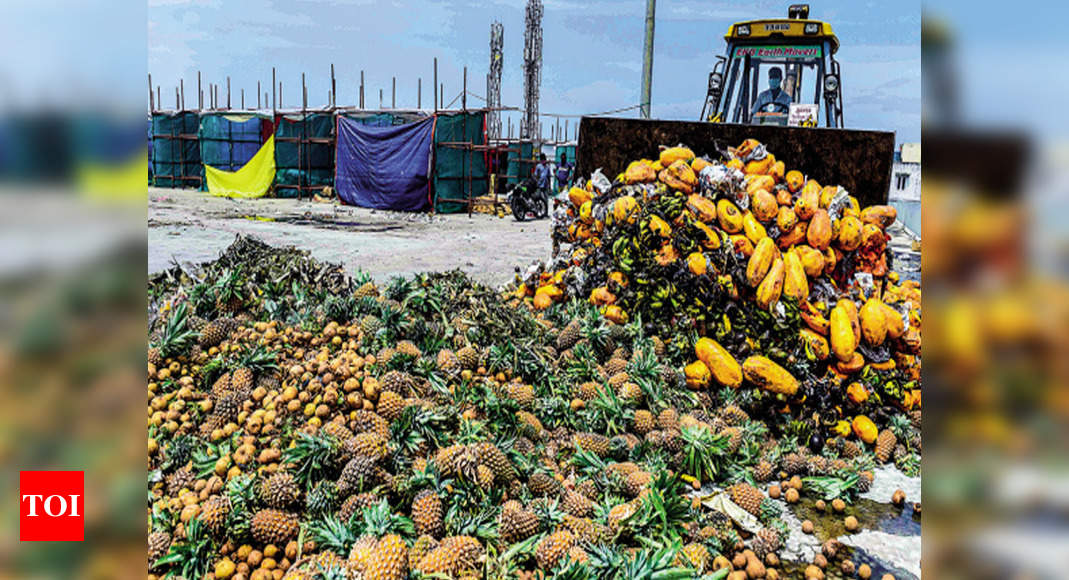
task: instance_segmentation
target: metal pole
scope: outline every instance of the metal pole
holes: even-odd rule
[[[379,95],[380,99],[378,100],[380,101],[379,105],[379,109],[383,109],[383,89],[380,88]]]
[[[261,103],[260,99],[261,93],[261,84],[259,80],[257,82],[257,89],[256,93],[257,99],[257,109],[258,111],[261,107]]]
[[[241,110],[245,110],[244,95],[244,89],[242,88],[240,89],[241,103]]]
[[[156,102],[158,106],[162,108],[162,104],[160,92],[160,87],[158,84],[156,87]]]
[[[305,82],[306,82],[305,78],[305,74],[303,71],[301,75],[302,97],[302,110],[307,109],[307,91]]]
[[[154,94],[152,86],[151,72],[148,75],[148,82],[149,104],[149,111],[152,112],[155,110],[155,103]]]
[[[391,105],[391,109],[396,109],[396,77],[392,77],[392,90]]]
[[[655,11],[656,0],[647,0],[647,6],[645,26],[645,35],[640,106],[641,104],[641,116],[646,119],[650,118],[652,70],[653,66]]]
[[[176,105],[175,109],[180,111],[180,98],[179,89],[180,88],[176,87],[176,95],[175,93],[176,101]]]
[[[439,98],[441,102],[443,109],[447,106],[446,105],[444,101],[444,83],[441,83],[440,88],[440,94]]]
[[[420,77],[418,78],[417,99],[417,110],[421,108],[422,86],[422,78]]]
[[[226,92],[227,98],[226,100],[227,104],[227,110],[231,110],[231,89],[230,76],[226,76],[227,84],[227,94]]]
[[[466,65],[463,69],[463,78],[462,93],[461,97],[462,101],[462,109],[466,111],[467,79],[467,69]]]
[[[277,85],[276,82],[276,71],[275,67],[272,67],[272,113],[277,109],[276,90]]]
[[[438,91],[434,90],[438,85],[438,61],[436,56],[434,59],[434,64],[433,79],[434,83],[432,86],[432,92],[434,96],[434,111],[437,112],[438,110]]]
[[[201,71],[198,70],[197,75],[197,84],[198,106],[198,111],[203,109],[203,95],[201,77]]]
[[[365,107],[364,94],[365,81],[364,76],[364,72],[365,71],[361,70],[360,77],[359,100],[359,107],[362,111]]]
[[[333,63],[331,63],[331,82],[330,105],[332,108],[336,106],[336,81],[334,67]]]
[[[184,79],[180,79],[180,80],[181,110],[185,110],[184,103]]]
[[[283,82],[279,80],[278,87],[278,109],[284,109],[283,92]]]

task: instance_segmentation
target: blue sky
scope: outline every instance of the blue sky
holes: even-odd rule
[[[389,106],[391,77],[397,76],[398,107],[415,107],[417,77],[423,78],[425,108],[431,105],[432,58],[439,58],[439,74],[448,102],[460,92],[463,66],[469,66],[469,91],[484,96],[490,22],[497,20],[504,24],[504,63],[502,103],[522,107],[522,65],[524,0],[429,2],[350,0],[289,0],[285,2],[242,2],[218,0],[148,0],[148,68],[170,107],[179,77],[186,80],[186,105],[195,104],[196,71],[201,70],[204,82],[224,83],[230,74],[235,106],[239,87],[246,89],[246,103],[253,102],[257,79],[269,88],[272,64],[277,67],[287,107],[299,105],[300,72],[306,72],[310,105],[326,103],[330,63],[335,63],[340,104],[356,104],[361,68],[366,79],[365,105],[377,106],[380,87]],[[545,0],[541,111],[569,114],[604,111],[639,103],[645,0]],[[839,37],[847,127],[896,131],[898,141],[919,141],[921,107],[920,2],[845,2],[811,2],[811,16],[831,22]],[[736,20],[785,15],[788,2],[719,2],[662,0],[657,7],[652,109],[655,118],[695,120],[700,112],[708,73],[716,56],[724,51],[723,33]]]

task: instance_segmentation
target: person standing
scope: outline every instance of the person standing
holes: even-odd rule
[[[550,173],[551,171],[545,154],[541,153],[539,157],[539,161],[534,170],[534,179],[537,190],[541,192],[548,192],[550,179]]]
[[[568,162],[566,152],[562,152],[560,162],[557,167],[556,176],[558,189],[562,189],[567,187],[571,184],[573,165]]]

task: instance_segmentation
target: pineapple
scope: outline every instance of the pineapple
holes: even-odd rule
[[[660,377],[668,389],[677,389],[683,386],[684,382],[682,375],[678,369],[670,365],[662,365]]]
[[[619,387],[630,380],[629,374],[625,371],[621,371],[609,376],[608,381],[609,387],[614,391],[618,391]]]
[[[355,492],[359,491],[366,487],[373,487],[378,480],[378,472],[376,468],[374,460],[365,456],[356,456],[345,465],[337,482],[338,489],[343,494]]]
[[[506,393],[508,397],[518,402],[521,408],[526,409],[530,409],[534,402],[535,396],[532,385],[520,384],[511,384],[506,387]]]
[[[722,409],[719,414],[720,418],[728,425],[736,426],[741,424],[750,418],[749,417],[746,412],[736,405],[732,404],[729,404]]]
[[[593,453],[599,457],[604,458],[608,456],[609,452],[609,437],[595,433],[589,433],[581,432],[574,435],[572,441],[576,447]]]
[[[543,471],[535,471],[528,479],[528,487],[532,494],[542,496],[554,496],[561,490],[561,483],[551,475]]]
[[[652,479],[652,475],[648,472],[639,470],[631,473],[626,476],[624,487],[627,494],[632,497],[636,497],[641,493],[642,489],[646,487]]]
[[[502,482],[511,480],[516,476],[511,462],[505,454],[496,446],[487,442],[481,442],[474,445],[479,462],[488,466],[492,471],[496,480]]]
[[[565,530],[560,530],[544,538],[537,544],[536,551],[536,558],[539,568],[547,572],[551,570],[556,566],[558,562],[568,551],[576,543],[577,539],[571,531]]]
[[[662,432],[662,444],[665,450],[673,454],[680,452],[683,449],[684,443],[681,433],[678,429],[670,428]]]
[[[819,476],[825,475],[829,468],[829,464],[826,458],[819,455],[808,457],[807,464],[807,470],[810,475]]]
[[[200,337],[200,345],[204,348],[209,348],[219,345],[233,330],[236,326],[235,320],[228,318],[221,318],[212,321],[205,326],[201,332]]]
[[[255,385],[255,377],[253,371],[248,368],[245,367],[234,370],[231,376],[230,385],[232,390],[237,393],[243,394],[247,394],[251,393]]]
[[[558,336],[556,345],[559,353],[572,348],[577,342],[581,335],[581,323],[579,319],[572,319],[565,327]]]
[[[371,411],[361,409],[353,412],[349,428],[355,433],[368,432],[374,432],[388,439],[390,435],[389,422],[380,415]]]
[[[380,501],[378,496],[372,492],[366,492],[350,495],[343,503],[338,514],[339,519],[344,523],[348,523],[352,516],[362,511],[363,509],[377,505]]]
[[[419,564],[426,555],[439,546],[438,540],[431,536],[427,535],[420,535],[409,550],[409,567],[414,570],[419,569]]]
[[[756,517],[760,517],[761,513],[761,503],[764,498],[761,492],[754,486],[744,483],[737,483],[727,488],[727,491],[732,501]]]
[[[876,440],[875,453],[877,460],[881,463],[886,463],[891,457],[895,447],[898,443],[897,438],[893,432],[889,429],[884,429],[879,432]]]
[[[469,345],[461,348],[456,352],[457,359],[459,364],[462,369],[474,370],[478,366],[479,360],[479,352],[473,347]]]
[[[365,337],[371,337],[377,334],[378,330],[382,328],[382,324],[380,319],[374,315],[368,314],[361,319],[360,324],[361,331]]]
[[[705,572],[711,562],[711,556],[709,551],[702,543],[689,543],[682,548],[676,557],[676,565],[694,568],[700,574]]]
[[[300,497],[300,490],[296,480],[293,475],[285,472],[280,472],[270,476],[263,483],[260,490],[260,494],[263,501],[268,507],[283,509],[288,508],[296,503]]]
[[[411,514],[417,533],[431,536],[436,538],[441,537],[444,531],[443,520],[443,509],[441,500],[437,494],[431,490],[424,490],[413,499]]]
[[[324,480],[317,483],[306,495],[305,506],[307,512],[314,516],[319,516],[325,514],[334,512],[339,506],[339,496],[337,486],[335,482],[328,480]]]
[[[612,357],[604,365],[605,374],[611,377],[626,370],[628,363],[627,359]]]
[[[655,428],[654,419],[651,412],[643,408],[635,411],[633,419],[633,427],[636,434],[643,435],[648,433]]]
[[[762,458],[754,468],[753,475],[756,482],[766,482],[772,480],[774,473],[774,466],[768,461]]]
[[[840,453],[841,457],[848,459],[856,458],[861,452],[860,447],[853,441],[844,439]]]
[[[594,399],[597,395],[599,388],[597,384],[590,381],[582,383],[575,388],[573,394],[574,397],[582,400],[588,402]]]
[[[192,489],[192,485],[194,480],[194,476],[190,464],[168,475],[165,481],[168,495],[172,497],[177,497],[180,491],[185,488]]]
[[[658,427],[662,430],[671,429],[679,429],[679,415],[675,408],[666,408],[658,415],[657,420]]]
[[[783,468],[787,473],[789,475],[803,475],[806,473],[808,466],[805,456],[803,454],[796,452],[792,452],[785,455],[783,459]]]
[[[638,405],[642,403],[644,397],[644,393],[639,385],[633,382],[624,382],[617,390],[617,395],[625,404]]]
[[[157,347],[150,347],[147,352],[148,356],[148,363],[153,366],[159,368],[163,365],[164,359],[159,348]]]
[[[199,518],[203,522],[210,532],[217,535],[225,529],[226,519],[230,512],[230,501],[227,496],[213,495],[202,504]]]
[[[460,371],[460,363],[458,358],[454,351],[447,349],[443,349],[439,351],[436,361],[438,369],[448,376],[450,376]]]
[[[353,296],[357,298],[370,297],[374,297],[379,295],[378,289],[373,281],[368,280],[362,284],[354,291]]]
[[[166,555],[170,547],[172,540],[171,534],[165,531],[154,531],[148,537],[148,555],[149,569],[152,570],[156,568],[155,563],[161,558]]]
[[[777,552],[781,546],[781,541],[779,536],[775,530],[765,527],[757,532],[751,543],[753,551],[757,557],[763,560],[767,554]]]
[[[455,553],[451,550],[444,546],[439,546],[430,550],[419,562],[417,566],[417,571],[425,575],[437,574],[441,577],[451,577],[457,564],[457,558]]]
[[[719,434],[726,437],[728,441],[727,452],[732,455],[738,451],[741,445],[743,438],[743,433],[738,427],[730,426],[721,430]]]
[[[494,480],[495,479],[494,472],[487,466],[481,463],[476,466],[476,481],[478,485],[484,492],[488,492],[492,489]]]
[[[422,354],[419,348],[410,340],[402,340],[397,343],[394,350],[399,354],[416,358],[419,358]]]
[[[405,407],[405,402],[403,397],[395,392],[391,391],[384,391],[380,394],[376,410],[380,416],[388,421],[393,421],[401,417]]]
[[[869,491],[873,482],[874,476],[873,472],[868,470],[863,470],[858,473],[859,477],[858,478],[857,488],[860,493],[865,493]]]
[[[364,535],[357,539],[350,550],[348,557],[348,565],[351,570],[362,577],[367,571],[367,566],[370,560],[372,554],[376,551],[379,542],[377,538],[371,535]]]
[[[252,518],[251,531],[256,541],[264,545],[271,544],[278,546],[284,546],[290,539],[295,538],[299,530],[299,520],[296,514],[274,509],[265,509],[257,512]]]
[[[368,558],[363,577],[367,580],[402,580],[408,577],[408,558],[407,547],[403,539],[395,534],[390,534],[383,537],[378,543],[376,548]]]
[[[578,492],[566,489],[561,496],[561,506],[564,511],[576,517],[588,517],[593,513],[594,505],[590,499]]]

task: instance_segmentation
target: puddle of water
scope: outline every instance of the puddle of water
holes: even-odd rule
[[[845,558],[853,562],[855,570],[863,564],[868,564],[872,572],[871,578],[880,578],[885,574],[890,574],[897,580],[917,580],[917,576],[907,571],[883,562],[859,547],[844,546],[840,553],[844,555],[837,558],[835,562],[830,562],[824,571],[826,579],[836,579],[857,578],[856,572],[851,575],[844,574],[841,568],[841,563]],[[787,578],[804,578],[804,573],[810,562],[783,562],[781,567],[782,577]]]
[[[895,535],[906,536],[921,535],[921,523],[920,516],[914,516],[912,504],[907,502],[902,509],[889,504],[881,503],[869,499],[861,498],[849,505],[843,513],[837,513],[832,510],[829,502],[823,513],[815,508],[815,502],[807,501],[789,505],[789,508],[800,521],[811,520],[814,525],[814,534],[823,542],[830,539],[849,534],[845,527],[844,519],[850,515],[856,516],[861,529],[876,530]]]

